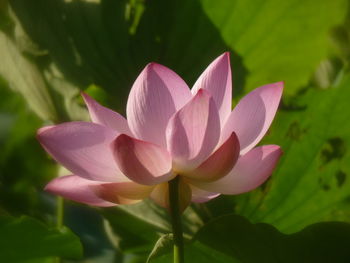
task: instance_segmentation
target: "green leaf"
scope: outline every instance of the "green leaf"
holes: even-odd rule
[[[267,224],[253,224],[243,217],[232,214],[217,218],[204,226],[196,235],[192,243],[185,246],[185,252],[186,262],[199,262],[208,263],[212,262],[225,263],[293,263],[297,262],[304,263],[326,263],[330,262],[339,263],[348,262],[350,258],[350,252],[347,245],[350,240],[350,224],[338,222],[318,223],[307,227],[301,231],[290,235],[285,235],[272,226]],[[161,256],[150,261],[150,262],[155,263],[171,262],[172,256],[170,252],[166,255]]]
[[[168,234],[161,236],[156,243],[148,258],[146,263],[148,263],[157,258],[168,253],[172,250],[174,242],[173,241],[173,234]]]
[[[281,2],[277,0],[257,0],[251,1],[233,0],[163,1],[73,1],[39,0],[34,4],[24,0],[12,0],[10,5],[24,29],[40,50],[36,63],[43,71],[53,67],[64,76],[66,81],[82,90],[93,83],[106,90],[110,97],[110,104],[123,111],[127,96],[133,82],[143,67],[152,60],[162,63],[177,71],[191,86],[207,65],[217,56],[225,51],[231,51],[235,84],[235,95],[245,87],[249,90],[260,85],[277,81],[286,81],[286,93],[293,93],[308,82],[317,64],[326,57],[328,45],[327,40],[329,30],[343,21],[347,9],[345,0],[321,1],[305,0],[290,0]]]
[[[125,252],[140,253],[144,253],[149,254],[159,237],[170,232],[171,232],[170,220],[169,218],[168,211],[158,206],[151,201],[147,200],[133,205],[121,206],[111,209],[107,209],[103,210],[103,215],[107,221],[106,226],[107,233],[114,245],[119,249]],[[190,207],[185,210],[182,218],[183,222],[184,234],[186,238],[191,238],[193,235],[203,224],[201,220],[191,207]]]
[[[236,259],[231,256],[214,249],[198,241],[189,244],[185,246],[185,262],[190,262],[211,263],[243,263]],[[150,259],[149,263],[167,263],[173,261],[173,253],[167,253],[158,257]]]
[[[346,75],[340,85],[326,90],[309,90],[283,107],[280,111],[271,130],[271,134],[265,140],[263,144],[271,143],[281,145],[284,154],[269,182],[259,189],[251,193],[238,197],[236,209],[237,213],[245,216],[254,222],[264,222],[272,224],[282,230],[290,233],[299,230],[307,225],[324,220],[341,220],[349,222],[350,210],[350,182],[349,178],[350,172],[350,125],[349,121],[350,117],[349,105],[350,97],[350,76]]]
[[[217,1],[201,0],[203,8],[220,32],[226,44],[240,55],[249,73],[246,80],[246,87],[250,90],[264,84],[280,81],[286,81],[286,93],[293,93],[302,86],[308,83],[310,76],[319,62],[326,57],[328,45],[328,33],[331,28],[341,23],[345,17],[347,2],[342,0],[329,1],[325,0],[318,1],[308,0],[291,0],[282,2],[277,0],[257,0],[253,1],[237,0],[221,0]]]
[[[65,258],[76,259],[80,258],[82,255],[82,248],[79,239],[69,230],[66,227],[59,231],[54,229],[50,229],[41,223],[32,218],[24,216],[20,218],[15,218],[7,216],[2,216],[0,219],[0,262],[21,262],[40,259],[57,256]]]
[[[196,235],[195,240],[224,254],[238,260],[243,263],[275,263],[279,262],[288,263],[303,262],[308,263],[347,262],[350,258],[350,252],[346,244],[350,243],[350,224],[338,222],[320,223],[309,226],[297,233],[289,235],[283,234],[270,225],[264,224],[253,224],[243,217],[235,215],[228,215],[217,219],[204,226]]]
[[[26,100],[29,105],[36,114],[43,119],[48,120],[56,120],[58,119],[55,107],[42,75],[36,65],[31,62],[22,55],[15,43],[15,42],[2,32],[0,32],[0,52],[2,55],[2,61],[0,64],[0,75],[8,81],[10,88],[20,93]]]

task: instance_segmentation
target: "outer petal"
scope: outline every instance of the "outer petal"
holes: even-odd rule
[[[244,97],[233,110],[226,123],[223,129],[221,141],[223,141],[234,131],[238,136],[241,148],[241,154],[245,154],[257,144],[263,137],[267,131],[273,120],[277,110],[281,97],[283,89],[283,82],[267,85],[266,85],[256,89]]]
[[[112,153],[110,149],[110,144],[119,133],[101,125],[87,122],[69,122],[54,126],[44,127],[38,131],[37,138],[48,153],[58,162],[64,166],[73,173],[92,180],[112,182],[129,181],[120,171],[115,163]]]
[[[128,135],[123,134],[118,136],[112,144],[112,150],[116,161],[122,172],[131,180],[144,185],[152,185],[167,181],[173,178],[171,156],[167,151],[154,144],[129,137]]]
[[[167,144],[173,158],[174,169],[181,173],[195,168],[201,163],[210,155],[217,144],[220,134],[220,121],[217,109],[215,103],[209,94],[203,90],[199,90],[195,97],[172,117],[169,122],[167,129]]]
[[[219,196],[220,194],[221,193],[216,193],[205,191],[192,185],[190,185],[192,194],[192,202],[199,203],[203,203],[211,200]]]
[[[276,145],[267,145],[265,146],[257,147],[250,151],[246,154],[239,158],[234,168],[228,175],[217,181],[209,183],[191,181],[191,183],[197,187],[207,191],[216,192],[224,194],[239,194],[250,191],[261,185],[271,174],[275,167],[282,153],[280,147]]]
[[[154,187],[150,186],[141,185],[133,182],[123,182],[121,183],[104,183],[97,185],[92,186],[92,190],[94,191],[96,195],[105,200],[109,201],[113,203],[124,204],[128,204],[138,202],[148,197],[152,191]]]
[[[169,201],[169,187],[167,183],[162,183],[164,184],[157,185],[152,192],[150,196],[153,201],[162,207],[169,209],[170,208]],[[179,199],[180,212],[183,212],[190,204],[192,195],[190,186],[182,180],[180,180],[179,187],[179,193],[180,201]]]
[[[194,180],[208,182],[217,180],[228,174],[231,171],[239,156],[240,150],[238,139],[235,133],[233,132],[226,142],[221,146],[206,160],[198,167],[184,174],[183,175]]]
[[[228,52],[226,52],[214,60],[201,75],[194,85],[192,89],[192,93],[196,94],[199,89],[206,89],[211,93],[219,111],[221,122],[223,125],[231,112],[232,96],[232,82],[231,77],[230,56]]]
[[[130,129],[137,138],[157,144],[164,147],[166,145],[165,134],[166,126],[171,116],[191,99],[192,95],[187,85],[176,73],[165,67],[156,63],[152,63],[147,65],[145,69],[141,73],[135,82],[130,93],[127,104],[127,117]]]
[[[87,204],[95,206],[99,206],[103,207],[114,206],[115,204],[104,200],[97,196],[94,191],[90,187],[98,185],[102,182],[88,180],[75,175],[68,175],[70,176],[65,176],[54,178],[45,188],[45,190],[54,194],[62,196],[65,198],[78,202]]]
[[[102,106],[89,96],[85,93],[81,92],[83,93],[81,93],[88,108],[90,116],[92,122],[106,126],[121,133],[132,135],[132,134],[129,128],[127,121],[122,115],[107,108]]]

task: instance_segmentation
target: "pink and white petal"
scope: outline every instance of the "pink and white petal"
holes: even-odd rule
[[[135,139],[127,135],[123,134],[115,139],[112,144],[112,150],[116,162],[123,173],[131,180],[140,184],[147,185],[155,185],[172,179],[174,176],[172,172],[172,160],[170,154],[165,150],[155,144]]]
[[[218,142],[220,135],[220,121],[216,105],[214,101],[207,91],[200,89],[193,99],[181,109],[171,118],[167,127],[166,135],[167,137],[167,146],[173,158],[174,170],[181,173],[193,169],[198,166],[211,154]]]
[[[89,112],[90,117],[92,122],[106,126],[121,133],[127,134],[131,136],[132,134],[129,128],[127,121],[123,116],[116,112],[99,104],[99,103],[85,93],[82,92],[81,94],[84,100]]]
[[[164,66],[154,63],[152,63],[147,65],[136,80],[130,92],[127,104],[127,117],[129,126],[136,138],[154,143],[164,147],[166,146],[165,132],[166,126],[171,116],[191,99],[192,95],[186,83],[174,72]]]
[[[215,182],[204,182],[190,181],[190,183],[199,188],[207,191],[216,192],[223,194],[234,195],[244,193],[252,190],[256,188],[266,181],[267,179],[272,173],[282,154],[280,147],[276,145],[267,145],[255,148],[239,158],[234,168],[229,174]]]
[[[245,154],[257,144],[263,137],[272,123],[279,105],[283,89],[283,82],[276,83],[263,86],[252,91],[243,98],[234,109],[230,115],[223,129],[221,141],[223,141],[234,131],[237,135],[239,139],[241,148],[241,154]]]
[[[183,174],[182,175],[193,180],[201,181],[205,182],[209,182],[217,180],[225,176],[231,171],[235,164],[239,156],[240,150],[239,142],[237,137],[234,131],[229,138],[206,160],[199,166],[193,170]]]
[[[68,122],[57,125],[39,129],[37,136],[38,140],[47,152],[57,161],[73,173],[81,176],[87,179],[99,181],[112,182],[129,181],[119,170],[114,160],[112,152],[110,149],[110,144],[117,136],[118,132],[101,125],[88,122]]]
[[[228,52],[226,52],[214,60],[201,75],[193,86],[192,91],[193,95],[197,93],[199,89],[204,89],[208,90],[213,97],[218,109],[222,125],[224,124],[228,117],[231,111],[232,101],[232,82],[231,77],[230,56]]]
[[[150,196],[151,199],[160,206],[164,208],[169,209],[170,208],[169,201],[169,184],[167,183],[162,183],[164,184],[157,185],[152,192]],[[191,188],[187,183],[180,179],[179,184],[179,208],[181,213],[190,205],[191,201],[192,194],[191,192]]]
[[[202,203],[207,202],[219,196],[221,194],[219,193],[215,193],[206,191],[196,187],[190,184],[192,195],[192,202],[198,203]]]
[[[59,195],[67,199],[86,204],[96,206],[107,207],[111,206],[115,206],[116,204],[102,199],[95,194],[91,187],[101,184],[101,182],[88,180],[78,176],[74,175],[67,176],[58,177],[54,179],[46,185],[45,190],[56,195]]]
[[[97,185],[92,186],[92,190],[94,191],[96,195],[105,200],[109,201],[113,203],[124,204],[128,204],[135,203],[141,201],[146,198],[148,198],[154,187],[152,186],[141,185],[133,182],[124,182],[120,183],[104,183]]]

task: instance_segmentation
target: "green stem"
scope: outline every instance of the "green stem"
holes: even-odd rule
[[[63,198],[58,196],[57,198],[56,196],[56,226],[59,230],[63,227],[64,209],[64,200]],[[61,263],[61,258],[59,257],[55,257],[53,260],[54,263]]]
[[[63,227],[64,209],[64,199],[62,197],[58,196],[56,200],[56,226],[59,230],[60,229]]]
[[[184,263],[184,249],[183,236],[181,218],[180,208],[179,201],[179,183],[180,177],[178,176],[172,180],[168,182],[169,188],[169,195],[170,213],[173,233],[174,245],[174,263]]]

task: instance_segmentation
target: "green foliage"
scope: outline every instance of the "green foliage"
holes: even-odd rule
[[[348,74],[338,86],[325,90],[306,89],[305,93],[293,99],[283,107],[271,130],[271,134],[265,139],[265,143],[272,142],[282,146],[284,155],[277,169],[268,183],[262,189],[240,197],[237,206],[237,212],[248,217],[255,222],[265,222],[270,223],[284,231],[291,232],[299,230],[309,224],[325,220],[340,220],[349,221],[349,196],[350,182],[348,178],[350,171],[350,155],[348,147],[350,143],[350,126],[348,122],[350,115],[348,108],[348,102],[350,98],[350,77]]]
[[[292,94],[298,89],[308,83],[310,76],[320,61],[327,53],[327,36],[330,29],[336,25],[342,23],[346,13],[346,1],[334,1],[324,0],[318,1],[308,0],[304,1],[296,0],[283,1],[273,0],[264,0],[250,1],[238,0],[232,1],[222,0],[216,1],[202,0],[204,10],[219,30],[226,44],[240,55],[248,72],[245,85],[248,90],[253,89],[260,85],[280,81],[285,81],[286,85],[285,93]]]
[[[35,262],[46,262],[46,258],[56,256],[74,259],[81,257],[82,253],[82,248],[78,237],[76,236],[66,228],[61,229],[60,231],[48,228],[39,222],[32,218],[28,217],[15,218],[7,216],[0,216],[0,262],[26,262],[30,260],[35,260]]]
[[[235,215],[227,215],[216,219],[210,222],[205,226],[199,230],[192,243],[187,246],[186,259],[189,262],[248,263],[275,263],[279,262],[288,263],[302,262],[300,263],[315,262],[323,263],[334,262],[347,262],[350,257],[350,252],[347,245],[350,241],[350,224],[338,222],[312,224],[299,232],[289,235],[283,234],[272,226],[267,224],[252,224],[245,218]],[[153,263],[171,262],[171,251],[168,250],[168,255],[158,257],[151,261]]]
[[[171,232],[170,219],[168,213],[165,209],[160,208],[151,201],[147,200],[141,203],[133,205],[123,206],[103,211],[103,215],[107,221],[105,225],[109,237],[114,245],[123,252],[136,253],[144,255],[148,255],[156,242],[162,235]],[[184,233],[186,238],[191,238],[198,229],[203,225],[202,221],[192,208],[188,208],[182,216]],[[130,227],[131,224],[134,227]]]
[[[148,263],[154,260],[155,259],[160,257],[168,253],[173,249],[173,242],[174,242],[173,238],[173,234],[164,234],[166,235],[162,235],[157,241],[153,249],[149,255],[149,256],[146,263]]]

